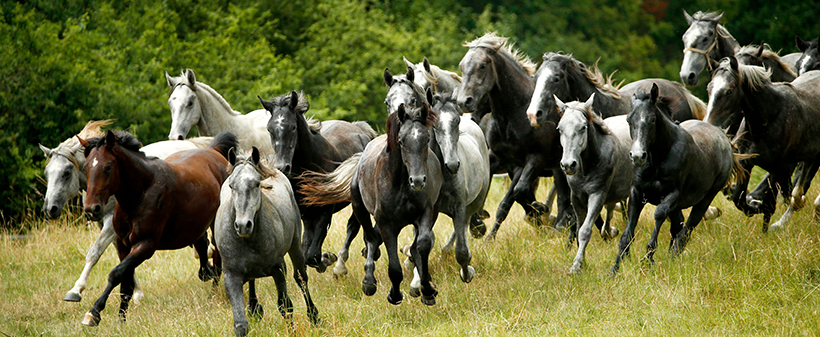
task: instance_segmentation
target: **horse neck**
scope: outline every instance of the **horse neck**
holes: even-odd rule
[[[591,122],[588,122],[587,143],[586,148],[581,152],[582,164],[585,171],[592,167],[596,166],[603,154],[602,151],[604,150],[601,145],[604,143],[606,135],[600,131],[598,127]]]
[[[119,174],[120,184],[119,188],[114,194],[121,205],[126,211],[131,211],[138,205],[142,197],[145,192],[153,182],[155,174],[150,164],[146,158],[138,154],[120,147],[116,157]]]
[[[655,108],[652,113],[656,113],[656,130],[654,143],[649,145],[650,152],[658,156],[656,158],[666,158],[672,147],[680,138],[680,133],[685,131],[679,126],[665,113]]]
[[[621,95],[620,98],[614,98],[609,95],[604,93],[597,87],[579,71],[573,71],[571,76],[567,77],[570,90],[571,97],[566,97],[567,101],[587,101],[594,92],[595,96],[593,103],[593,109],[597,114],[608,117],[614,115],[620,115],[628,113],[629,103],[626,95]]]
[[[534,89],[534,83],[531,76],[514,60],[511,57],[499,52],[494,55],[494,60],[497,82],[492,88],[489,93],[490,101],[492,108],[493,116],[496,120],[505,124],[513,124],[516,126],[511,130],[523,133],[531,130],[531,125],[526,115],[526,111]]]
[[[782,63],[772,58],[762,59],[765,68],[771,69],[772,73],[771,78],[772,82],[791,82],[796,78],[790,72],[783,68]]]
[[[198,86],[196,94],[200,105],[201,115],[197,125],[200,135],[205,136],[215,136],[221,132],[226,131],[231,131],[236,132],[240,130],[244,130],[244,128],[238,128],[237,119],[238,114],[229,107],[225,105],[208,90],[202,86]]]
[[[719,60],[725,57],[734,56],[736,52],[740,47],[740,46],[736,39],[721,25],[716,25],[716,37],[718,40],[716,48],[717,57],[713,58],[716,60]]]
[[[779,91],[770,83],[768,83],[761,88],[754,90],[746,84],[740,86],[744,96],[741,100],[741,108],[745,115],[748,127],[752,136],[766,134],[767,125],[772,120],[778,117],[783,105],[791,99],[796,99],[795,95]]]
[[[312,132],[310,129],[304,116],[300,114],[296,117],[297,123],[297,142],[292,161],[293,167],[298,173],[305,169],[309,169],[314,170],[318,167],[326,170],[331,169],[325,165],[335,158],[333,148],[320,132]]]

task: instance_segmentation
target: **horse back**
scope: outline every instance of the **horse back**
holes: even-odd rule
[[[366,134],[362,128],[350,122],[337,120],[331,120],[322,122],[321,134],[332,148],[335,153],[332,158],[327,159],[339,162],[343,161],[356,153],[363,151],[365,147],[371,140],[370,135]]]
[[[653,84],[657,84],[659,88],[659,96],[669,98],[671,103],[668,107],[670,110],[672,119],[676,121],[683,121],[691,119],[701,119],[705,116],[706,105],[699,99],[691,94],[682,84],[664,79],[656,78],[649,78],[636,81],[626,85],[620,90],[623,96],[630,97],[639,90],[647,93]]]
[[[708,123],[697,120],[688,120],[679,125],[692,137],[692,145],[687,153],[686,161],[687,165],[685,169],[687,180],[684,188],[690,190],[712,187],[722,188],[728,181],[732,173],[734,152],[731,144],[723,131]]]

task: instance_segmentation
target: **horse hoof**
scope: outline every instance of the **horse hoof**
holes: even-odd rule
[[[367,296],[371,296],[375,294],[377,290],[377,287],[374,283],[373,285],[363,284],[362,286],[362,290],[365,295]]]
[[[473,266],[468,266],[465,274],[464,268],[460,270],[460,274],[461,280],[465,283],[470,283],[472,280],[475,274],[475,270]]]
[[[143,292],[140,290],[135,290],[135,291],[132,297],[132,301],[135,303],[139,303],[145,296]]]
[[[63,300],[65,301],[72,302],[80,302],[82,298],[82,296],[78,293],[68,292]]]
[[[93,327],[98,326],[99,322],[102,321],[100,317],[96,316],[90,311],[85,314],[85,315],[81,323],[86,326]]]
[[[344,276],[348,273],[348,269],[347,269],[345,264],[340,260],[339,260],[334,267],[333,272],[335,277],[340,277]]]
[[[718,208],[717,207],[709,206],[705,214],[704,215],[703,219],[708,220],[712,220],[717,218],[721,216],[722,215],[722,211]]]
[[[214,278],[214,269],[209,266],[205,266],[207,267],[201,267],[199,271],[198,276],[201,281],[206,282]]]
[[[485,235],[487,230],[486,226],[481,218],[476,214],[471,217],[471,219],[469,226],[470,235],[474,238],[480,238]]]
[[[582,270],[581,267],[577,266],[578,265],[573,265],[569,270],[567,273],[569,275],[577,275],[581,274]]]
[[[250,305],[248,309],[249,310],[249,314],[257,319],[261,319],[264,315],[264,310],[261,304],[257,302],[256,301],[255,305]]]
[[[436,301],[435,296],[422,296],[421,298],[421,302],[426,305],[428,306],[432,306],[436,304]]]
[[[778,222],[769,226],[768,230],[770,231],[768,232],[776,232],[782,230],[784,226],[782,225]]]
[[[624,212],[624,208],[621,202],[617,202],[614,207],[614,210],[618,212],[622,213]]]
[[[415,287],[411,287],[409,291],[409,294],[410,296],[415,298],[421,296],[421,292],[420,288]]]
[[[395,299],[392,295],[392,293],[389,293],[387,297],[387,301],[391,304],[396,305],[400,305],[403,300],[403,296],[401,292],[399,291]]]

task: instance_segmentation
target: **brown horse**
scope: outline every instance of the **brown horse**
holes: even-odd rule
[[[221,185],[228,176],[228,163],[227,156],[230,149],[239,146],[235,136],[227,132],[217,135],[208,149],[198,149],[179,152],[163,160],[147,157],[138,150],[142,145],[134,136],[126,132],[109,132],[105,136],[88,140],[78,139],[85,148],[87,184],[87,195],[84,202],[85,213],[94,221],[102,216],[102,206],[113,194],[118,200],[113,219],[113,227],[118,237],[116,243],[121,262],[111,270],[105,290],[82,320],[83,325],[96,326],[101,319],[100,315],[113,288],[121,284],[121,303],[119,314],[123,321],[134,290],[133,274],[136,267],[153,255],[156,250],[170,250],[183,248],[193,244],[200,257],[199,279],[206,281],[218,274],[221,263],[218,251],[213,252],[215,271],[207,263],[208,240],[205,232],[212,223],[218,207]]]

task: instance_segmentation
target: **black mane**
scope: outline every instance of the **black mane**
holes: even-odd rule
[[[131,151],[141,153],[140,149],[143,145],[135,136],[126,131],[117,130],[113,130],[114,135],[117,142],[120,146]],[[86,141],[90,144],[84,149],[84,155],[87,157],[92,149],[106,145],[106,136],[90,138]]]

